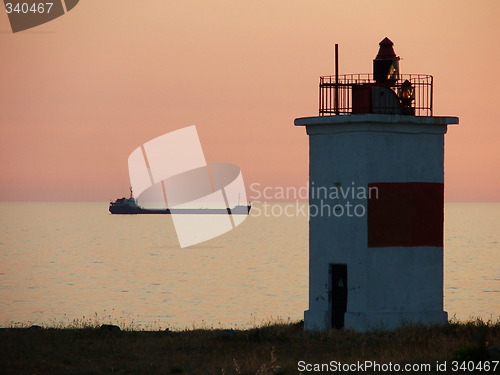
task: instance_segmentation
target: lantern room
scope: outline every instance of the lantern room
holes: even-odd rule
[[[319,116],[369,113],[415,115],[420,116],[433,116],[433,76],[423,74],[401,74],[399,66],[400,57],[395,54],[393,41],[386,37],[379,44],[379,50],[373,62],[373,74],[349,74],[320,77]]]

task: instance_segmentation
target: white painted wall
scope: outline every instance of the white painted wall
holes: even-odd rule
[[[443,310],[443,247],[401,247],[367,248],[367,217],[310,216],[310,273],[309,310],[305,312],[305,330],[325,330],[331,328],[331,278],[328,265],[335,263],[348,264],[348,304],[345,316],[345,328],[363,331],[374,329],[392,329],[408,323],[434,324],[447,322],[447,314]],[[306,126],[310,147],[310,189],[320,186],[344,188],[349,186],[364,187],[373,182],[444,182],[444,137],[448,124],[458,124],[458,117],[422,117],[380,114],[355,115],[301,118],[295,120],[295,125]],[[345,204],[345,200],[324,200],[310,196],[310,206]],[[367,201],[348,198],[351,204],[367,205]]]

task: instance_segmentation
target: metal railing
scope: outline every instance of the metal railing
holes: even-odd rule
[[[346,75],[320,77],[319,94],[319,115],[324,116],[354,114],[359,113],[389,113],[410,114],[418,116],[432,116],[433,110],[433,79],[432,75],[412,74],[401,74],[395,83],[382,85],[374,81],[371,74],[344,74]],[[406,106],[400,101],[402,85],[406,80],[410,81],[413,92],[411,103],[407,101]],[[377,90],[377,98],[373,98],[372,90]],[[371,92],[365,96],[361,91]],[[385,90],[385,99],[378,98],[384,94]],[[360,102],[369,103],[364,106]],[[373,105],[375,99],[377,105]],[[353,98],[353,89],[355,93]]]

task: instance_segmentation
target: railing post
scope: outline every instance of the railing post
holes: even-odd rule
[[[430,76],[430,115],[433,116],[433,76]]]
[[[338,62],[338,44],[335,44],[335,114],[338,115],[339,113],[339,94],[338,90],[339,86],[339,81]]]

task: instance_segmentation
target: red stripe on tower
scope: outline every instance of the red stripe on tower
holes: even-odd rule
[[[368,202],[368,247],[405,247],[428,246],[443,247],[444,197],[444,183],[436,183],[405,182],[407,183],[372,183],[368,185],[372,193]]]

